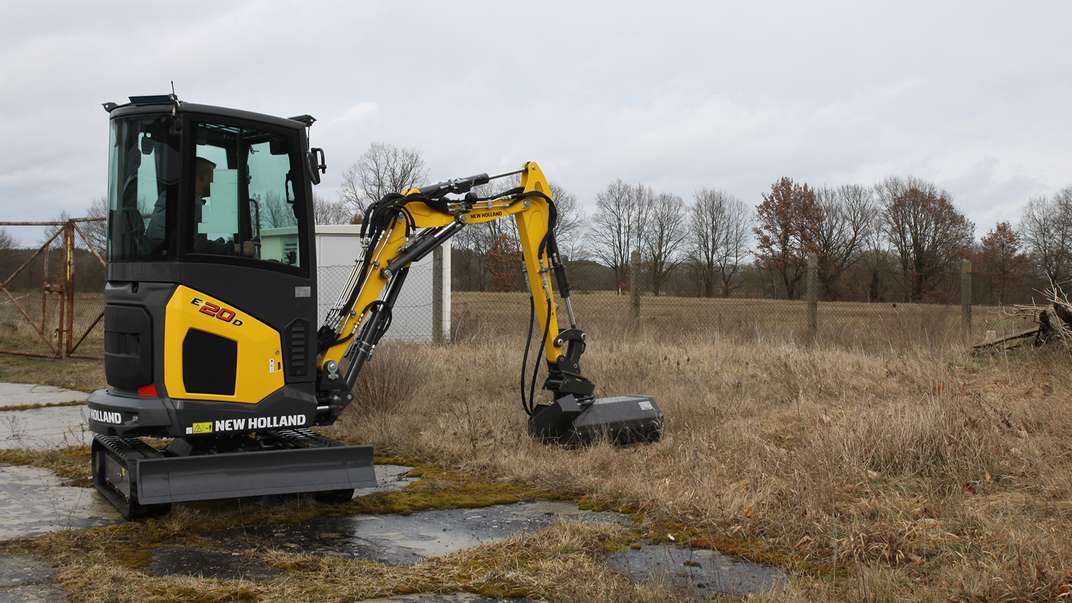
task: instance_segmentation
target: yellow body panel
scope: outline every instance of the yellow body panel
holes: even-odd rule
[[[181,285],[175,291],[167,304],[164,331],[164,384],[170,397],[194,400],[209,400],[248,403],[256,403],[284,386],[284,378],[281,350],[281,339],[278,331],[223,301]],[[187,392],[183,380],[183,341],[190,329],[203,331],[237,342],[237,365],[234,395],[227,395]]]

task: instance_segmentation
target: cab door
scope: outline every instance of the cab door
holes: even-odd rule
[[[304,167],[304,133],[302,129],[218,116],[185,114],[183,128],[184,177],[180,186],[178,288],[168,307],[164,338],[167,345],[164,381],[172,398],[258,403],[285,383],[312,392],[316,296],[314,247],[312,240],[310,185]]]

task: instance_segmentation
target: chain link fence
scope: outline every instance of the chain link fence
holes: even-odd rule
[[[578,288],[571,296],[580,327],[597,340],[634,336],[663,341],[723,340],[809,343],[868,351],[903,351],[922,348],[964,347],[972,343],[1002,338],[1032,327],[1032,322],[1000,305],[977,305],[973,301],[984,296],[975,291],[970,264],[959,272],[939,275],[946,297],[961,298],[961,303],[930,303],[829,301],[821,299],[815,269],[810,269],[801,299],[770,299],[766,298],[655,296],[642,291],[591,291]],[[454,291],[452,299],[452,341],[478,341],[507,336],[525,335],[528,326],[529,300],[528,292],[490,292]],[[560,305],[559,325],[565,326],[566,320]]]

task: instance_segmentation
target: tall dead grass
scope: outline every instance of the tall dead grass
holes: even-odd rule
[[[405,404],[383,412],[380,424],[350,416],[339,432],[347,438],[497,478],[526,481],[599,503],[642,511],[648,524],[725,550],[778,564],[796,572],[793,587],[807,596],[848,600],[940,599],[970,594],[1039,600],[1058,587],[1072,564],[1072,538],[1066,538],[1072,480],[1072,421],[1068,356],[1036,355],[970,360],[952,348],[923,348],[869,354],[840,347],[805,347],[782,340],[742,342],[701,332],[669,338],[622,334],[592,337],[584,368],[598,385],[597,394],[647,393],[655,396],[667,416],[666,435],[660,443],[625,450],[604,446],[569,451],[537,444],[528,437],[516,390],[520,337],[407,350],[421,367],[415,391],[407,390]]]

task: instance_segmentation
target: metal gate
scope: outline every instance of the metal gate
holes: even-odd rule
[[[76,292],[76,237],[81,238],[85,249],[102,266],[106,265],[104,259],[86,234],[84,226],[94,222],[102,222],[104,218],[78,218],[58,221],[18,221],[0,222],[0,227],[56,227],[55,231],[0,283],[0,300],[16,312],[16,316],[6,315],[8,323],[29,325],[29,338],[20,338],[21,328],[9,328],[0,347],[0,353],[39,357],[60,358],[70,357],[99,358],[99,353],[88,355],[76,355],[80,347],[95,331],[103,316],[103,297],[95,304],[87,297],[80,299]],[[40,300],[38,306],[31,289],[13,290],[19,279],[36,262],[40,268]],[[52,256],[57,247],[61,255],[58,271]],[[7,250],[21,253],[27,250]]]

